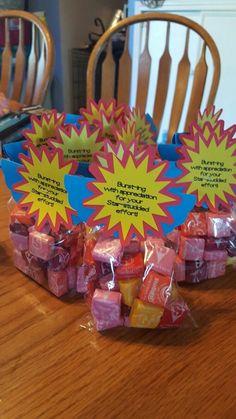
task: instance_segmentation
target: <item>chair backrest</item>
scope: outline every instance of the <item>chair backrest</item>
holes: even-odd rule
[[[101,74],[101,97],[105,100],[115,97],[119,103],[125,103],[138,106],[142,112],[148,111],[152,116],[158,128],[165,122],[169,142],[174,134],[178,129],[187,130],[189,124],[194,118],[197,110],[201,108],[202,99],[204,98],[206,108],[214,103],[220,76],[220,60],[219,53],[214,41],[208,32],[196,22],[182,16],[165,13],[146,13],[126,18],[107,30],[97,42],[92,52],[88,63],[87,74],[87,99],[97,99],[95,95],[96,67],[101,53],[105,54]],[[114,60],[114,47],[117,37],[117,33],[124,36],[124,48],[118,64]],[[150,80],[156,80],[151,85]]]
[[[54,43],[51,35],[47,27],[38,17],[31,13],[19,10],[0,10],[0,63],[1,71],[0,90],[4,93],[7,98],[17,101],[25,105],[31,105],[42,104],[52,75],[54,60]]]

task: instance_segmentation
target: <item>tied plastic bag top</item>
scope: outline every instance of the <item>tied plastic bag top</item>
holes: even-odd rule
[[[45,226],[42,232],[37,231],[34,224],[34,218],[28,216],[25,210],[20,208],[14,204],[10,214],[10,237],[14,248],[13,253],[13,260],[16,267],[39,284],[49,290],[57,297],[61,297],[67,294],[72,295],[76,294],[76,287],[78,271],[83,259],[84,238],[85,234],[85,227],[83,223],[73,226],[72,230],[66,230],[62,225],[58,233],[53,233],[49,225]]]
[[[101,229],[88,230],[85,241],[83,264],[79,269],[80,273],[80,281],[76,282],[80,291],[85,293],[88,300],[96,329],[100,331],[119,326],[142,328],[169,328],[178,327],[183,324],[189,312],[188,306],[179,294],[176,284],[173,279],[173,270],[178,244],[179,234],[177,230],[164,240],[150,236],[143,242],[133,239],[127,246],[122,246],[120,240],[112,237],[104,237]]]
[[[235,219],[233,212],[222,208],[218,213],[214,213],[208,210],[201,208],[197,208],[190,212],[180,229],[180,236],[178,254],[174,266],[174,277],[175,281],[183,283],[197,283],[205,280],[219,277],[225,274],[227,262],[230,258],[236,256],[236,242]]]

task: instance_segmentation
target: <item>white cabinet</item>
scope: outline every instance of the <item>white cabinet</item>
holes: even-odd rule
[[[236,0],[187,0],[166,0],[160,7],[150,8],[144,5],[141,1],[129,0],[128,5],[128,15],[131,15],[148,12],[165,12],[179,14],[196,21],[204,27],[212,36],[219,50],[221,61],[221,74],[219,87],[215,101],[216,109],[223,108],[224,111],[223,116],[227,126],[236,123],[236,108],[235,104],[236,92],[236,49],[235,45],[236,41]],[[154,31],[149,32],[151,36],[149,46],[151,54],[155,54],[154,41]],[[147,111],[152,113],[152,99],[151,96],[147,106]],[[155,71],[152,71],[150,82],[155,86]],[[132,53],[135,55],[135,50],[137,47],[137,42],[134,42],[131,46]],[[193,49],[192,55],[196,54],[198,48],[196,44],[196,49]],[[138,34],[133,38],[138,40]],[[181,32],[176,35],[181,37]],[[165,131],[165,125],[161,128]],[[134,100],[131,95],[131,102]],[[172,49],[176,48],[173,44]],[[175,53],[178,54],[178,48]]]

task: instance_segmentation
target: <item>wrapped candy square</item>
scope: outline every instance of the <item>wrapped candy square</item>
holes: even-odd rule
[[[224,237],[229,237],[231,234],[231,225],[232,219],[230,214],[226,213],[219,213],[217,214],[209,212],[206,214],[207,224],[207,228],[208,236],[211,237],[219,238]]]
[[[216,278],[224,275],[225,273],[225,269],[226,267],[225,262],[213,261],[208,261],[207,264],[207,277],[210,279]]]
[[[221,250],[225,250],[227,247],[229,239],[224,237],[221,238],[207,237],[205,239],[205,250],[208,251]]]
[[[26,258],[25,258],[23,253],[19,250],[18,249],[14,249],[13,252],[13,260],[15,267],[27,275],[29,275],[29,265],[27,262]]]
[[[68,288],[67,273],[66,271],[56,271],[49,269],[48,270],[48,285],[49,289],[52,293],[58,297],[62,296],[68,292]]]
[[[203,260],[199,260],[195,261],[187,261],[185,262],[186,270],[185,277],[185,281],[189,283],[198,283],[207,279],[207,265],[205,261]]]
[[[163,276],[159,274],[154,271],[150,271],[144,279],[139,293],[139,297],[142,301],[156,305],[162,307],[164,307],[168,298],[171,294],[171,278]]]
[[[115,266],[119,265],[123,252],[123,251],[121,243],[119,239],[109,238],[99,238],[92,251],[92,255],[94,259],[94,260],[107,263],[112,263],[114,267]]]
[[[196,260],[202,260],[203,258],[204,251],[205,245],[205,240],[201,238],[193,238],[182,236],[181,236],[180,240],[180,244],[179,255],[181,259],[193,261]]]
[[[118,267],[116,267],[116,274],[117,278],[132,277],[140,277],[143,275],[144,269],[144,263],[143,256],[141,252],[138,253],[133,255],[134,254],[124,254]]]
[[[155,305],[144,302],[137,298],[138,299],[135,299],[131,309],[130,316],[129,315],[130,323],[131,327],[144,328],[148,328],[152,329],[157,328],[159,324],[164,311],[164,309]]]
[[[186,317],[189,311],[189,309],[186,303],[179,296],[175,298],[173,297],[172,297],[168,299],[165,307],[164,312],[159,325],[160,328],[178,328],[182,324]]]
[[[29,241],[28,236],[23,235],[11,232],[10,233],[10,237],[16,249],[20,250],[21,251],[25,251],[27,250],[29,245]]]
[[[109,291],[98,289],[96,289],[93,295],[91,307],[92,314],[96,325],[97,330],[103,330],[112,328],[123,324],[123,319],[121,316],[121,304],[122,296],[120,292]]]
[[[226,250],[214,250],[212,251],[205,251],[204,254],[204,260],[209,261],[226,261],[228,256],[228,254]]]
[[[190,212],[187,218],[181,227],[181,231],[184,235],[189,236],[206,236],[207,234],[207,230],[206,213],[204,212],[196,212],[192,211],[194,212]]]
[[[54,245],[55,241],[54,238],[44,233],[41,233],[37,231],[34,231],[29,233],[29,250],[33,255],[38,257],[46,261],[47,261],[53,257],[54,251]]]
[[[185,261],[180,258],[177,256],[175,260],[174,265],[173,277],[174,281],[179,282],[185,281],[185,275],[186,277],[185,271],[186,267],[185,266]]]
[[[154,243],[150,244],[150,243],[146,246],[145,253],[145,265],[148,266],[152,269],[159,273],[167,276],[171,276],[175,259],[175,251],[172,249],[158,244],[160,243]]]

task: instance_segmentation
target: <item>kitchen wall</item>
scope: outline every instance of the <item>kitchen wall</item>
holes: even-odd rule
[[[123,9],[125,0],[86,0],[88,1],[80,0],[29,0],[28,5],[30,11],[45,11],[47,22],[54,38],[56,50],[56,58],[54,78],[51,90],[53,105],[60,111],[64,110],[68,112],[72,112],[72,72],[71,49],[83,46],[88,43],[88,34],[91,30],[95,32],[99,29],[94,25],[94,19],[97,17],[101,18],[104,24],[105,28],[107,28],[117,8]]]

